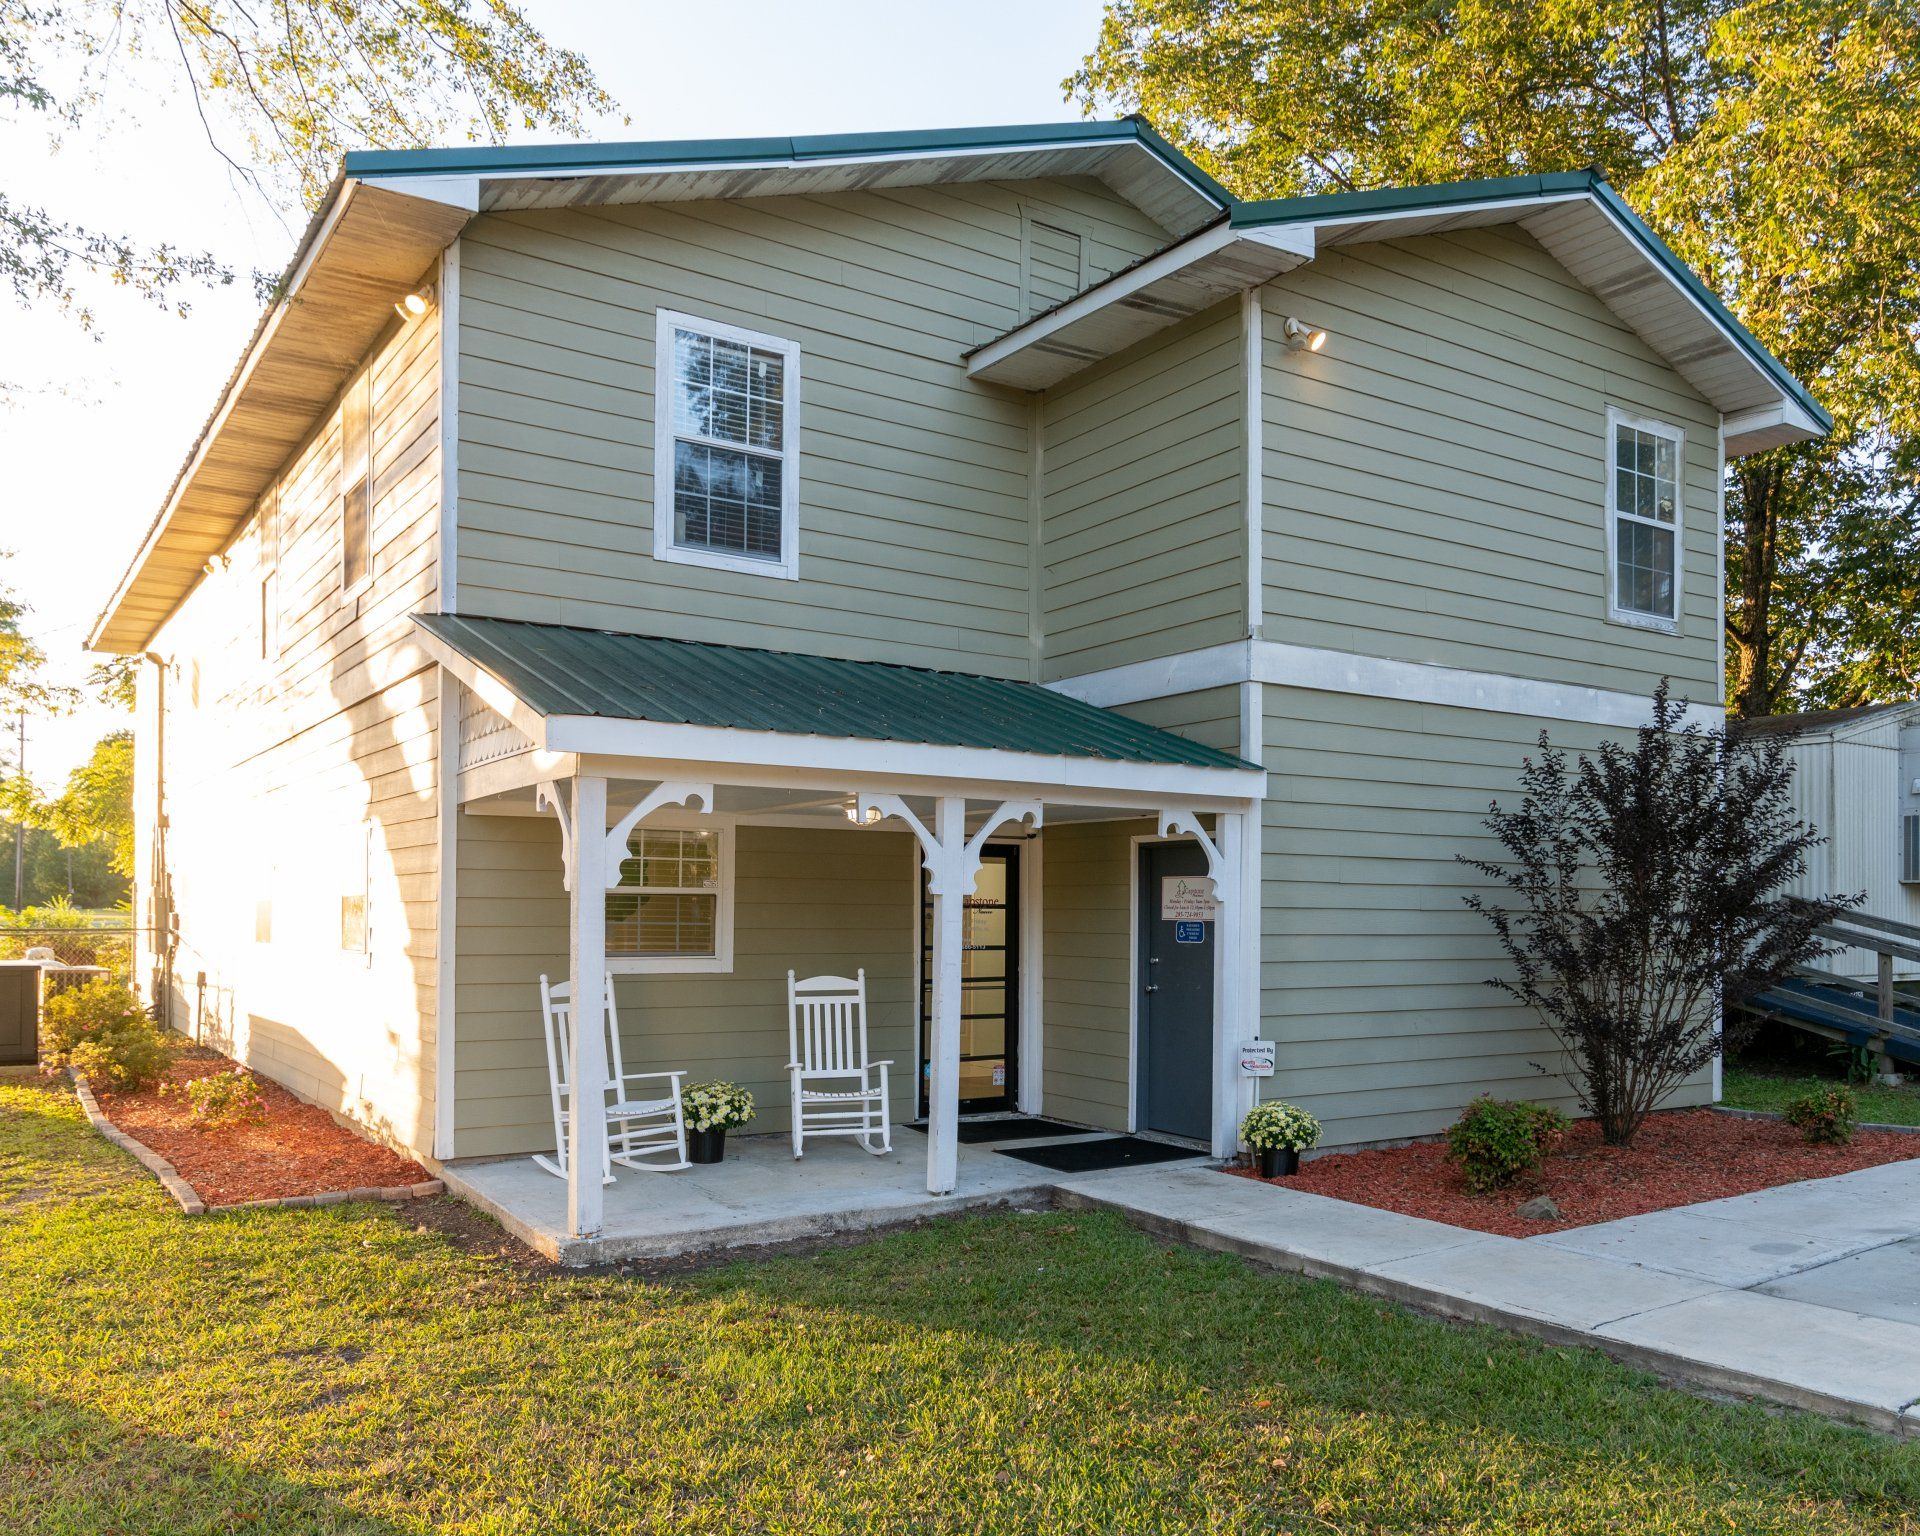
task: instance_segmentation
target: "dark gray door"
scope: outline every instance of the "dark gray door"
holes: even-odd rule
[[[1206,879],[1204,852],[1192,841],[1142,844],[1139,901],[1137,1086],[1138,1124],[1142,1130],[1202,1140],[1211,1138],[1211,1108],[1214,922],[1186,923],[1162,916],[1168,881]]]

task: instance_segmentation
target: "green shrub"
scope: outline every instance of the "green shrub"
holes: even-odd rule
[[[104,977],[48,998],[41,1011],[42,1059],[50,1066],[68,1065],[103,1086],[124,1092],[150,1086],[164,1074],[172,1058],[172,1048],[129,988]]]
[[[1451,1155],[1462,1169],[1468,1189],[1475,1194],[1490,1192],[1539,1167],[1545,1156],[1569,1126],[1566,1117],[1553,1108],[1526,1101],[1503,1101],[1484,1096],[1476,1099],[1446,1133]]]
[[[196,1124],[215,1129],[264,1124],[267,1118],[267,1104],[256,1081],[246,1069],[237,1066],[228,1071],[191,1079],[176,1090],[188,1100],[191,1117]]]
[[[1788,1123],[1798,1128],[1810,1144],[1846,1145],[1853,1138],[1857,1116],[1857,1101],[1851,1089],[1837,1086],[1813,1091],[1789,1101],[1784,1112]]]

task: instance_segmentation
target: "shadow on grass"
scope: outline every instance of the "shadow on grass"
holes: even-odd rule
[[[182,1440],[123,1425],[76,1402],[32,1391],[13,1380],[0,1378],[0,1528],[54,1536],[102,1536],[106,1533],[166,1533],[170,1536],[226,1536],[230,1533],[298,1533],[302,1536],[398,1536],[401,1528],[380,1518],[346,1510],[315,1489],[231,1460]]]

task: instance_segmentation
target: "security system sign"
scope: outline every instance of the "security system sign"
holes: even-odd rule
[[[1217,903],[1214,896],[1212,880],[1204,876],[1174,875],[1162,878],[1161,917],[1162,921],[1214,921],[1217,915]]]
[[[1254,1040],[1243,1043],[1240,1049],[1240,1068],[1243,1074],[1254,1077],[1270,1077],[1274,1075],[1276,1062],[1276,1042],[1268,1040]]]

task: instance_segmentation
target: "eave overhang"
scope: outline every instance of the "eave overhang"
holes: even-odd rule
[[[1027,390],[1047,389],[1095,362],[1211,306],[1234,291],[1279,276],[1286,251],[1296,266],[1331,248],[1497,224],[1520,225],[1725,415],[1727,454],[1738,455],[1823,435],[1833,423],[1807,390],[1723,305],[1594,171],[1234,204],[1225,219],[969,353],[970,376]],[[1247,281],[1235,283],[1234,264],[1247,264]],[[1246,260],[1261,240],[1269,250]]]
[[[264,314],[134,558],[92,628],[86,644],[92,651],[139,652],[200,579],[208,561],[231,545],[280,468],[312,431],[318,414],[395,316],[392,305],[415,287],[471,216],[471,210],[440,199],[373,187],[343,176],[311,223],[280,285],[280,294]]]

